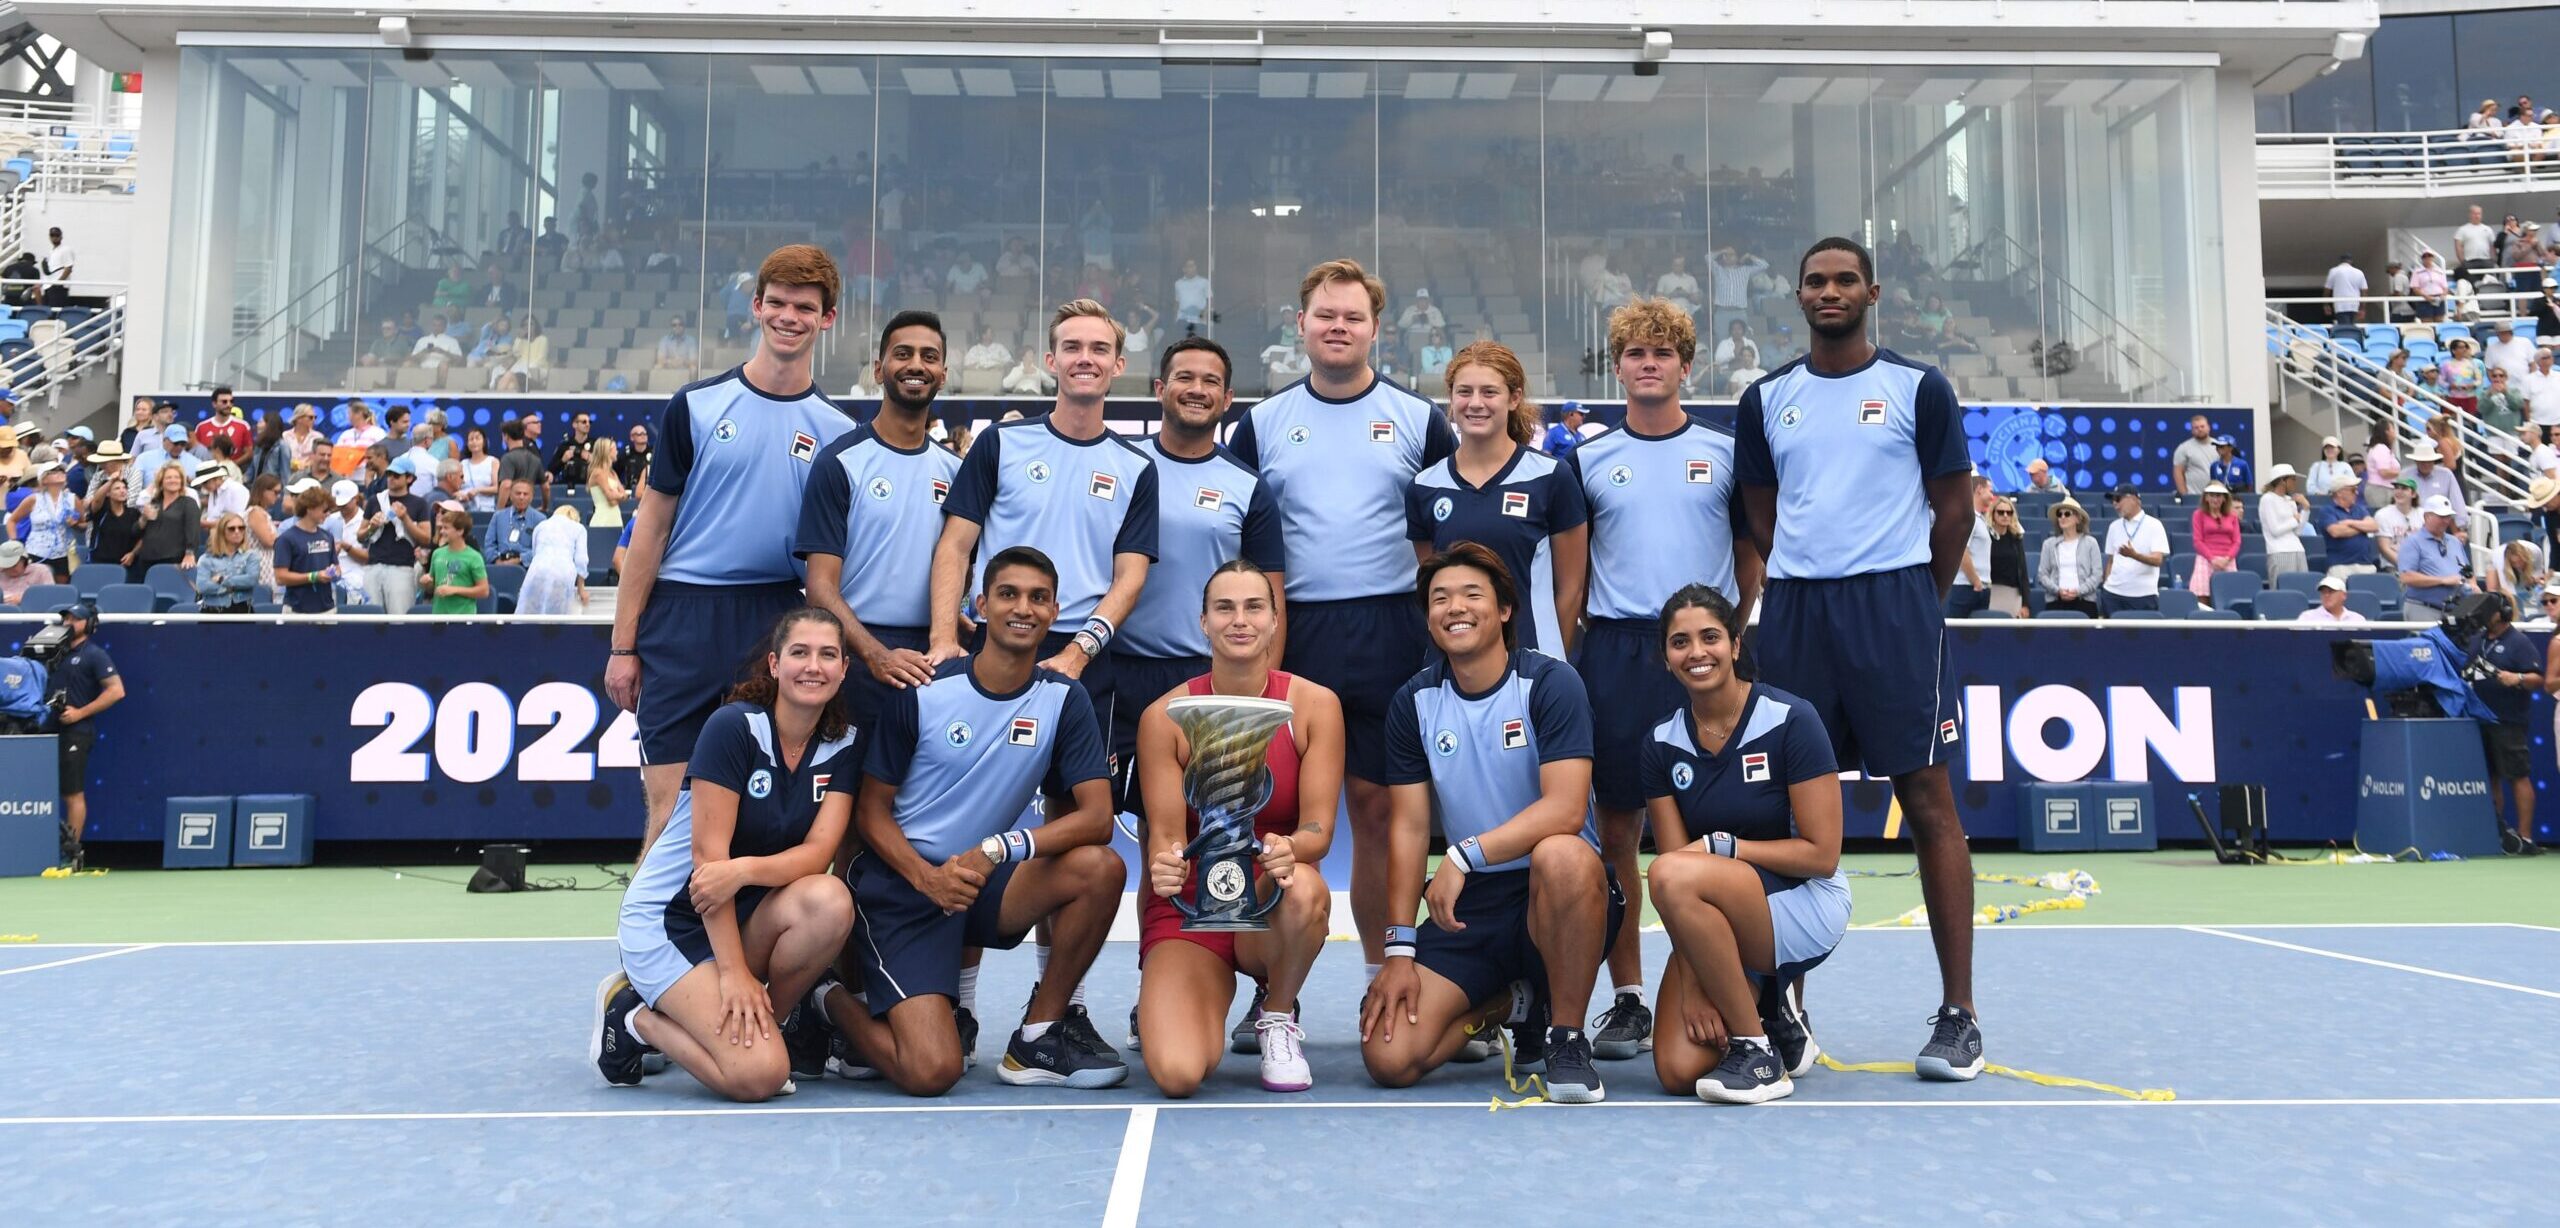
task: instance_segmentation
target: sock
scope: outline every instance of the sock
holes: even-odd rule
[[[958,1008],[975,1014],[977,1005],[977,987],[979,968],[965,966],[959,971],[958,984]]]
[[[1641,1005],[1645,1000],[1645,986],[1640,983],[1635,984],[1625,984],[1616,986],[1613,991],[1613,996],[1633,996]]]
[[[1382,969],[1382,964],[1374,963],[1365,964],[1365,982],[1373,982]]]
[[[1274,1020],[1285,1021],[1291,1018],[1291,1012],[1267,1009],[1260,1012],[1259,1018],[1265,1020]]]
[[[1086,1002],[1085,988],[1082,982],[1078,982],[1072,991],[1070,997],[1070,1007],[1084,1007]]]
[[[1532,1007],[1532,992],[1525,982],[1514,981],[1510,987],[1511,1001],[1509,1013],[1504,1021],[1506,1025],[1525,1023],[1529,1021]]]
[[[1772,1047],[1766,1035],[1747,1036],[1735,1035],[1730,1037],[1731,1042],[1752,1046],[1764,1051],[1769,1051]]]
[[[1035,982],[1039,979],[1045,979],[1045,975],[1049,962],[1051,951],[1047,944],[1035,944]]]
[[[1550,1029],[1550,1044],[1579,1040],[1583,1034],[1583,1029],[1578,1026],[1553,1025]]]
[[[645,1009],[645,1004],[634,1006],[624,1013],[621,1027],[652,1050],[656,1048],[638,1029],[637,1022],[641,1011]]]
[[[1035,1042],[1043,1038],[1054,1025],[1054,1021],[1035,1023],[1025,1023],[1020,1029],[1019,1035],[1027,1042]]]

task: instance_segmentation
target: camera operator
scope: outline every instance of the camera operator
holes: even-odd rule
[[[125,687],[111,659],[94,637],[100,622],[95,604],[85,600],[68,607],[61,616],[72,637],[51,667],[51,679],[62,705],[55,714],[59,756],[59,785],[63,802],[62,854],[65,865],[78,870],[82,861],[81,837],[86,823],[85,780],[87,762],[96,738],[94,718],[126,697]]]
[[[2404,588],[2404,617],[2411,622],[2443,622],[2450,602],[2477,588],[2463,572],[2469,556],[2468,540],[2459,527],[2454,508],[2445,496],[2429,496],[2423,503],[2423,530],[2408,535],[2399,546],[2399,569]]]

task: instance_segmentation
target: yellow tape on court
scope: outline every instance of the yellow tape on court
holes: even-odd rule
[[[2174,1090],[2164,1088],[2135,1089],[2067,1076],[2051,1075],[1994,1064],[1986,1064],[1984,1068],[1987,1073],[2048,1087],[2088,1090],[2143,1102],[2170,1102],[2177,1099]],[[1843,1063],[1826,1053],[1816,1058],[1819,1065],[1836,1072],[1910,1075],[1916,1073],[1912,1062]]]

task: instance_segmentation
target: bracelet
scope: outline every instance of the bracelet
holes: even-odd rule
[[[1418,928],[1410,925],[1391,925],[1386,928],[1383,945],[1386,958],[1404,957],[1414,958],[1418,944]]]
[[[636,648],[615,648],[609,649],[609,656],[615,657],[636,656],[637,652]]]
[[[1708,837],[1709,851],[1716,856],[1730,858],[1735,856],[1736,840],[1729,832],[1715,832]]]

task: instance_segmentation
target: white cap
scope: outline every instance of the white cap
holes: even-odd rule
[[[2422,513],[2433,515],[2452,517],[2455,513],[2448,496],[2436,495],[2426,498],[2421,506]]]
[[[2336,591],[2343,592],[2348,591],[2348,585],[2342,577],[2334,576],[2324,576],[2317,585],[2318,589],[2326,591]]]
[[[2264,476],[2262,484],[2269,484],[2281,480],[2299,476],[2298,472],[2289,463],[2278,463],[2270,468]]]
[[[361,496],[361,490],[354,481],[341,479],[332,484],[330,491],[333,504],[341,506],[355,502]]]
[[[2436,462],[2442,460],[2441,455],[2431,441],[2422,439],[2411,446],[2406,458],[2413,462]]]
[[[305,476],[295,480],[285,488],[287,493],[298,495],[309,490],[320,488],[322,484],[316,479]]]

